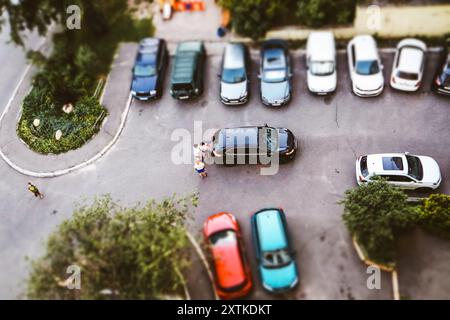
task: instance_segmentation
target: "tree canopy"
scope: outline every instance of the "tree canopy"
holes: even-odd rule
[[[407,195],[401,190],[388,184],[385,180],[380,178],[356,188],[346,191],[345,195],[345,199],[341,202],[344,206],[344,210],[343,219],[350,232],[364,248],[367,252],[371,260],[385,264],[391,264],[395,262],[395,241],[397,232],[413,225],[417,220],[417,215],[413,207],[407,204]]]
[[[31,263],[32,269],[28,282],[28,297],[43,299],[159,299],[165,296],[183,293],[183,276],[188,266],[189,241],[186,235],[185,222],[191,207],[196,205],[196,196],[179,199],[168,198],[160,202],[150,201],[145,205],[126,208],[115,203],[108,197],[98,198],[92,205],[79,207],[70,219],[63,222],[49,238],[44,255]],[[67,289],[69,275],[67,271],[69,266],[78,266],[81,272],[80,289]]]

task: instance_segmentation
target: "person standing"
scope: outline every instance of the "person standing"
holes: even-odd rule
[[[207,177],[207,175],[205,163],[199,160],[196,160],[194,166],[195,171],[197,172],[202,179]]]
[[[43,199],[44,197],[44,195],[40,192],[38,188],[30,182],[28,182],[28,190],[33,193],[35,197],[40,197],[38,198]]]

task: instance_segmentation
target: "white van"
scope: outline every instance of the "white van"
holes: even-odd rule
[[[336,53],[334,36],[332,32],[324,31],[318,32],[311,32],[308,37],[307,44],[306,65],[307,63],[307,82],[309,91],[316,94],[325,95],[334,92],[336,88],[337,79],[336,64]]]

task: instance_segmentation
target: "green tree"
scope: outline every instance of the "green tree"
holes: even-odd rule
[[[407,195],[401,190],[390,185],[384,180],[379,178],[367,184],[361,186],[357,188],[346,191],[344,200],[340,202],[344,207],[343,219],[350,232],[368,253],[370,259],[377,262],[385,264],[390,264],[395,262],[395,241],[397,232],[414,224],[416,220],[416,215],[414,209],[407,204]]]
[[[423,204],[419,209],[419,220],[422,225],[428,230],[442,237],[450,239],[450,196],[443,194],[432,194],[429,198],[425,200]]]
[[[69,220],[62,223],[54,234],[49,237],[45,254],[31,263],[32,269],[28,282],[28,297],[43,299],[159,299],[168,294],[179,294],[183,292],[184,281],[183,276],[189,264],[188,259],[189,241],[186,235],[185,221],[192,205],[196,205],[196,196],[180,199],[168,198],[158,203],[150,200],[146,205],[127,208],[121,207],[108,197],[99,198],[92,205],[80,207]],[[81,267],[81,290],[68,290],[66,281],[69,276],[66,271],[71,264]]]
[[[296,14],[299,19],[299,23],[311,27],[320,27],[325,25],[340,24],[351,23],[354,19],[356,7],[356,0],[338,0],[334,1],[324,0],[297,0],[297,7]]]

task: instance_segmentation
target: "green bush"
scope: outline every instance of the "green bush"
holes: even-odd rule
[[[126,208],[115,203],[108,197],[99,198],[92,205],[79,208],[74,212],[70,219],[63,222],[56,231],[49,237],[44,256],[31,262],[31,272],[28,280],[27,293],[28,298],[36,299],[163,299],[167,295],[183,295],[184,277],[188,269],[190,244],[187,237],[185,224],[192,206],[196,205],[197,198],[195,196],[181,199],[168,198],[160,202],[149,201],[146,205]],[[71,264],[80,267],[80,289],[68,290],[66,281],[70,275],[65,272]]]
[[[376,262],[389,265],[395,263],[395,243],[396,235],[399,231],[411,226],[417,221],[417,216],[414,209],[407,202],[407,195],[399,189],[392,186],[382,179],[375,179],[375,181],[363,185],[357,188],[346,191],[345,198],[341,203],[344,207],[343,219],[350,232],[364,248],[367,252],[370,259]]]
[[[220,5],[231,11],[232,25],[238,34],[256,39],[262,38],[268,30],[275,27],[293,24],[298,24],[313,27],[319,27],[332,24],[344,24],[351,23],[354,19],[356,8],[356,0],[339,0],[335,1],[323,0],[248,0],[244,1],[240,0],[220,0]]]
[[[429,198],[425,200],[423,204],[419,209],[419,220],[422,225],[428,230],[440,236],[445,238],[450,239],[450,196],[443,194],[432,194]]]
[[[32,51],[28,55],[29,59],[36,63],[42,69],[34,77],[32,90],[23,102],[22,115],[18,125],[18,135],[34,151],[45,154],[52,153],[56,154],[79,148],[94,135],[98,132],[107,111],[93,96],[99,79],[105,76],[108,72],[118,45],[122,41],[136,41],[144,37],[151,36],[154,31],[151,19],[146,19],[137,21],[133,20],[127,9],[127,0],[104,0],[93,2],[82,0],[83,19],[84,27],[78,31],[65,30],[52,36],[54,48],[50,57],[46,58],[41,54]],[[63,105],[69,103],[74,104],[75,111],[67,116],[62,110]],[[62,130],[63,136],[60,141],[56,141],[54,133],[58,130]],[[39,127],[35,128],[32,123],[37,117],[41,122]]]

